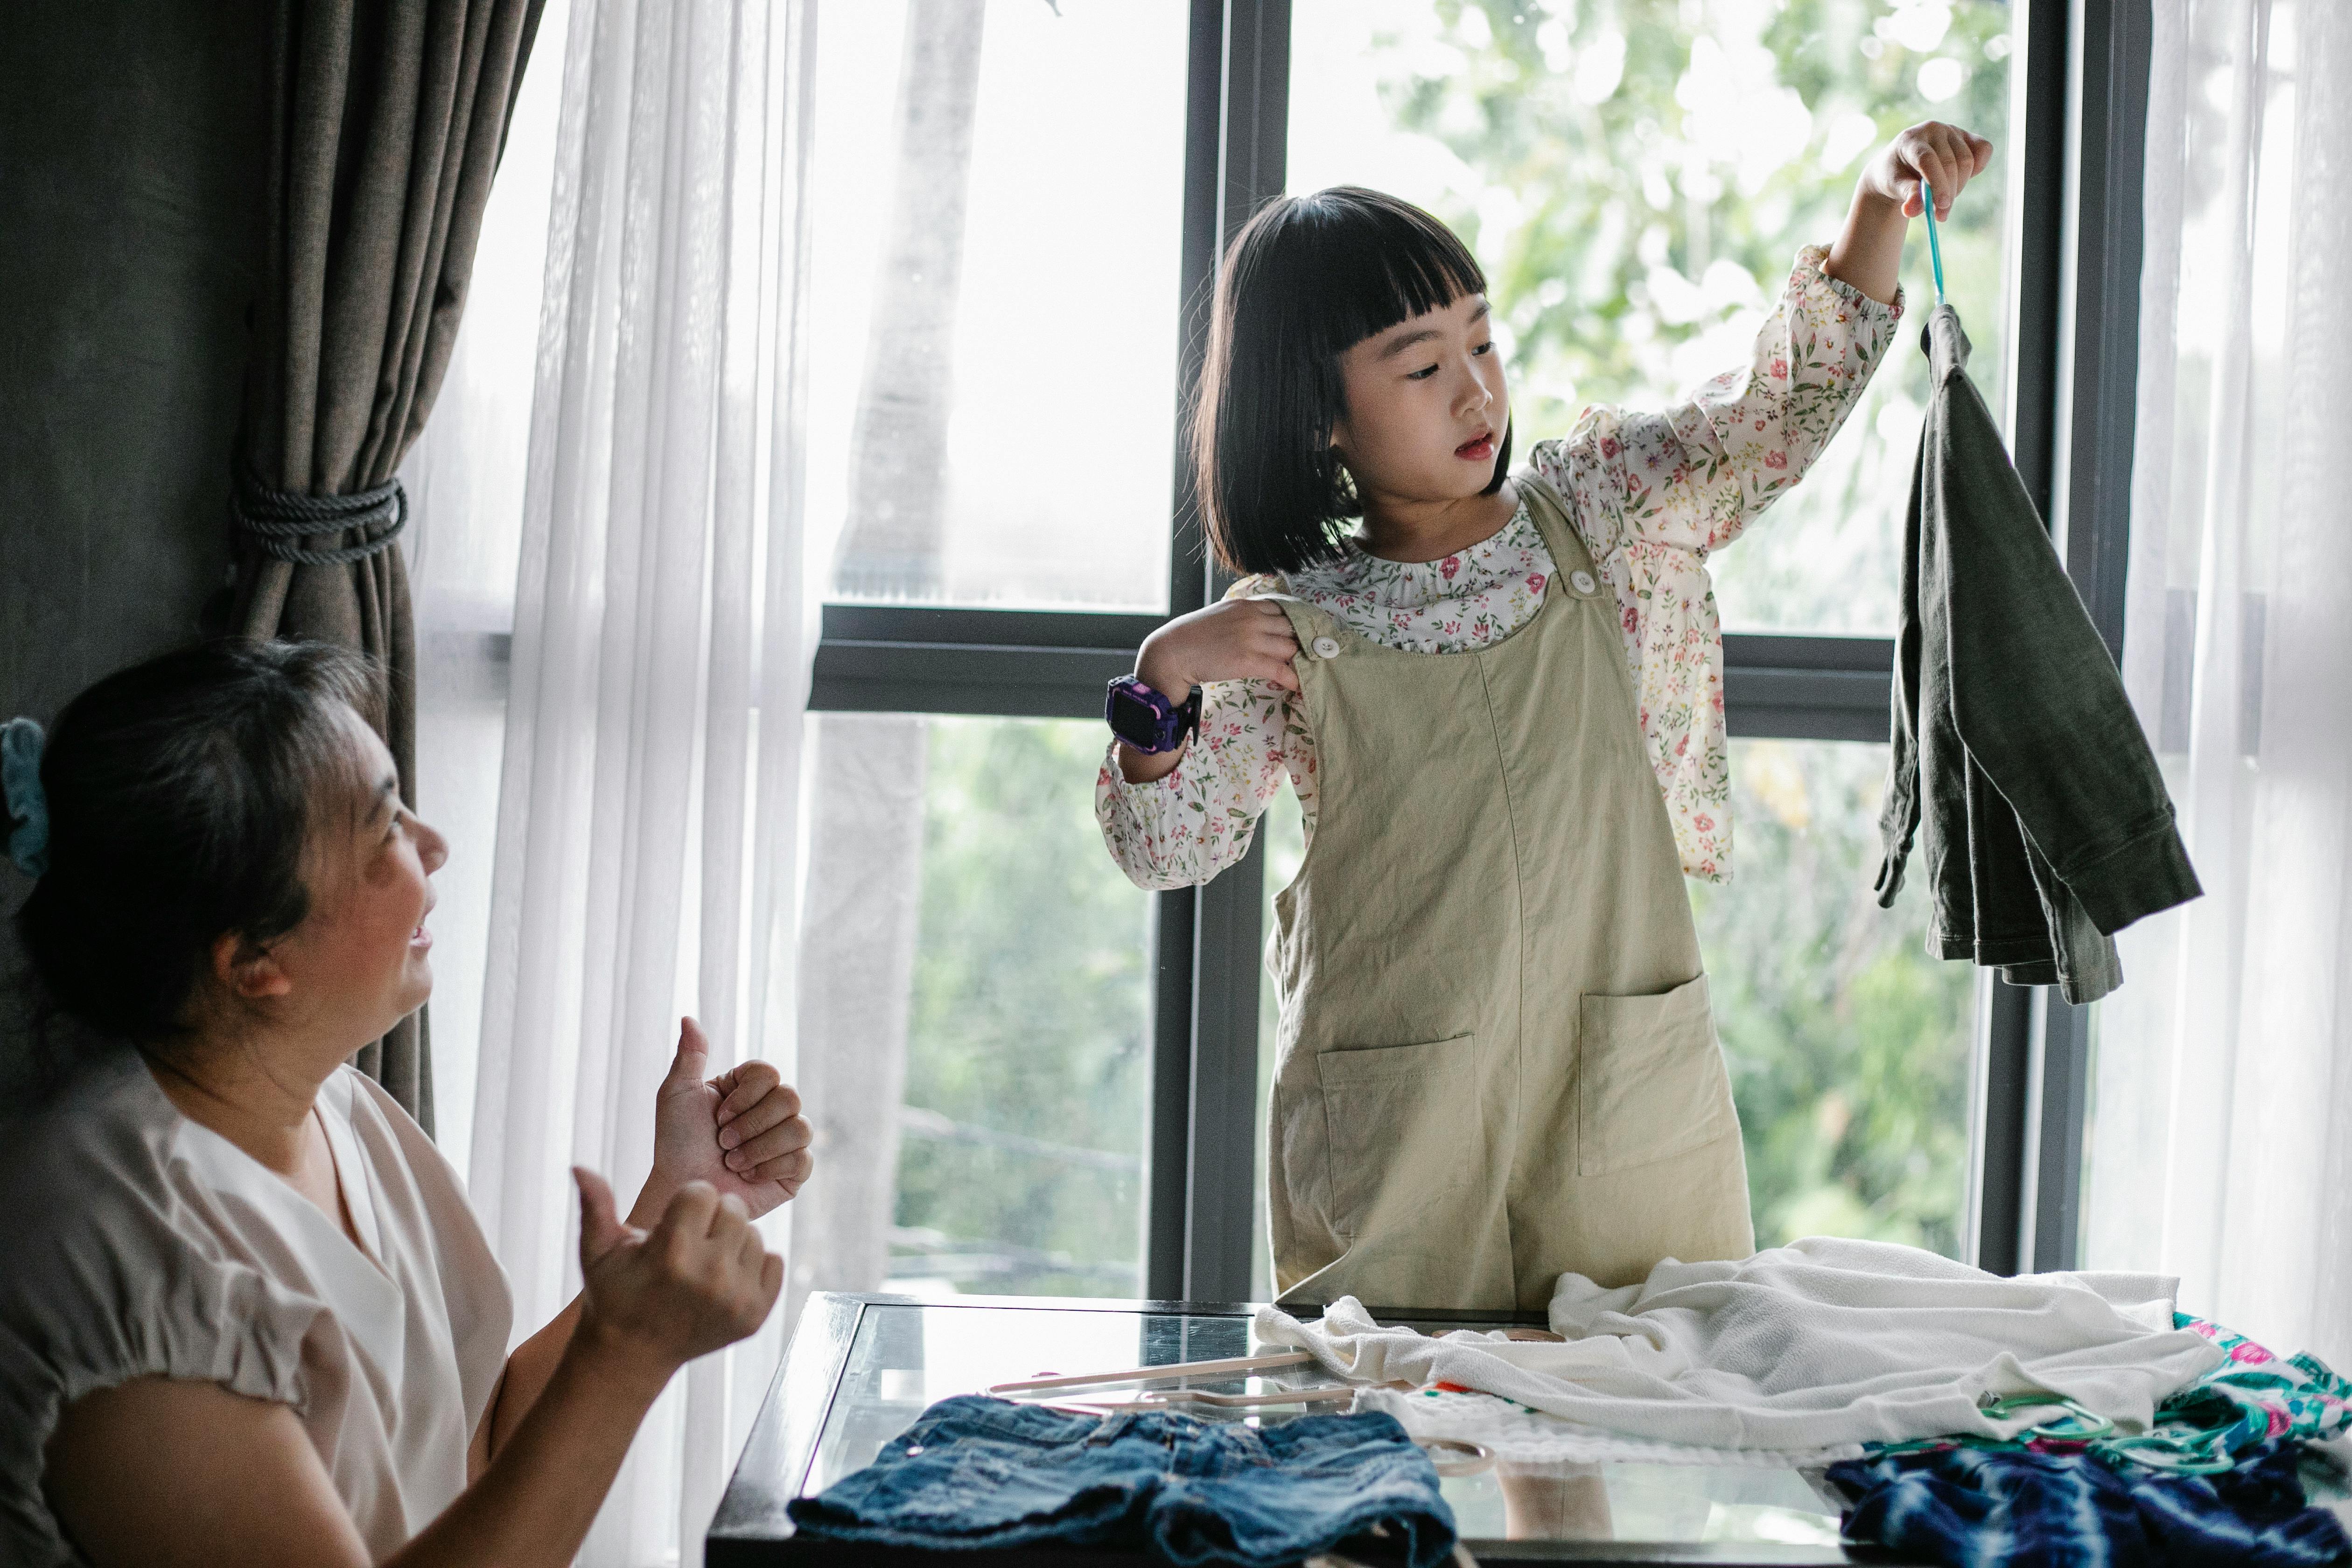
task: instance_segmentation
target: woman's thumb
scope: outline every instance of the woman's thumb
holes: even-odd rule
[[[681,1018],[677,1047],[667,1077],[668,1084],[698,1083],[704,1079],[709,1051],[708,1038],[695,1019],[688,1016]]]
[[[618,1219],[611,1189],[601,1174],[582,1165],[572,1168],[581,1199],[581,1255],[583,1269],[593,1265],[625,1238],[626,1229]]]

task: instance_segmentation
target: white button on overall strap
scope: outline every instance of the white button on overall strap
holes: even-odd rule
[[[1336,658],[1341,650],[1339,645],[1336,638],[1326,636],[1316,638],[1312,646],[1313,651],[1317,658],[1326,659]]]
[[[1595,591],[1597,584],[1591,574],[1582,570],[1577,570],[1570,575],[1570,582],[1576,592],[1581,595],[1591,595]]]

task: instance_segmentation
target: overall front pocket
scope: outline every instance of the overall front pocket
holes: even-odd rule
[[[1590,1177],[1638,1167],[1698,1148],[1738,1128],[1724,1061],[1715,1037],[1706,976],[1664,993],[1643,995],[1585,994],[1580,1000],[1578,1102],[1578,1173]]]
[[[1315,1063],[1325,1113],[1333,1231],[1349,1237],[1389,1229],[1432,1212],[1442,1199],[1469,1188],[1478,1177],[1485,1159],[1480,1122],[1474,1036],[1465,1035],[1436,1042],[1385,1047],[1328,1048],[1317,1054]]]

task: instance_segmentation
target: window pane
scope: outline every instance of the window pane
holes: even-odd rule
[[[865,1105],[836,1108],[850,1134],[819,1148],[827,1178],[803,1195],[814,1225],[803,1258],[812,1289],[883,1289],[851,1259],[883,1256],[872,1229],[887,1226],[887,1289],[1117,1296],[1140,1295],[1149,1104],[1149,896],[1131,886],[1104,853],[1091,805],[1101,726],[1081,721],[826,714],[818,728],[818,832],[842,823],[840,791],[863,791],[889,820],[920,816],[919,836],[880,827],[835,854],[821,841],[813,853],[809,918],[830,926],[807,937],[804,985],[822,999],[803,1019],[803,1076],[814,1082],[887,1085],[877,1063],[904,1050],[897,1147],[855,1135],[875,1120]],[[904,1010],[873,1005],[874,973],[906,999]],[[871,1207],[856,1207],[850,1194],[867,1184],[887,1184]],[[894,973],[871,956],[897,943],[902,955]],[[865,1237],[837,1237],[852,1223],[868,1226]],[[861,1153],[889,1169],[858,1170]]]
[[[1880,855],[1876,825],[1886,753],[1879,744],[1752,740],[1732,744],[1738,873],[1727,886],[1689,882],[1718,1033],[1727,1055],[1744,1135],[1757,1242],[1766,1247],[1813,1234],[1889,1239],[1960,1257],[1969,1149],[1967,1079],[1973,1015],[1972,970],[1925,952],[1926,901],[1916,879],[1891,911],[1878,909],[1872,889]],[[1265,1108],[1276,1047],[1274,985],[1262,982],[1258,1164],[1254,1285],[1262,1299],[1270,1287],[1265,1228]],[[1296,799],[1286,791],[1265,819],[1269,889],[1286,886],[1304,853]]]
[[[989,5],[917,5],[924,24],[909,48],[905,3],[827,10],[817,59],[812,354],[819,372],[808,408],[812,529],[842,531],[832,582],[835,597],[1155,610],[1165,608],[1175,419],[1187,40],[1186,6],[1118,0],[1003,0]]]
[[[1833,240],[1865,157],[1905,125],[1931,117],[1964,124],[1996,142],[1995,164],[1967,192],[1941,233],[1949,293],[1975,344],[1970,371],[1990,403],[2000,405],[2006,353],[2006,126],[2011,9],[1999,1],[1706,0],[1619,5],[1398,0],[1295,0],[1288,185],[1296,193],[1346,182],[1382,188],[1430,207],[1469,241],[1489,276],[1511,374],[1519,445],[1566,435],[1586,404],[1659,407],[1717,372],[1740,366],[1800,246]],[[1902,521],[1927,378],[1915,331],[1900,331],[1874,383],[1804,483],[1711,564],[1727,626],[1819,632],[1885,632],[1895,625]],[[1923,226],[1916,224],[1904,275],[1916,322],[1932,294]]]
[[[1735,879],[1727,885],[1690,883],[1718,1032],[1728,1059],[1744,1132],[1758,1245],[1775,1246],[1805,1235],[1843,1235],[1896,1241],[1960,1257],[1969,1152],[1968,1079],[1973,1016],[1973,968],[1927,956],[1926,879],[1915,875],[1892,910],[1879,909],[1872,888],[1882,855],[1877,824],[1887,749],[1865,743],[1749,740],[1731,746],[1737,838]]]

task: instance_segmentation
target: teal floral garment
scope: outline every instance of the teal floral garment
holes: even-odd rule
[[[2220,1475],[2267,1443],[2282,1439],[2325,1442],[2352,1428],[2352,1383],[2307,1352],[2284,1358],[2251,1340],[2200,1317],[2175,1312],[2175,1327],[2193,1330],[2214,1342],[2229,1358],[2158,1405],[2155,1426],[2147,1434],[2120,1434],[2102,1418],[2079,1407],[2008,1440],[1959,1436],[1898,1445],[1873,1445],[1873,1454],[1908,1453],[1967,1447],[1993,1451],[2093,1454],[2114,1465],[2128,1464],[2175,1474]]]
[[[2238,1458],[2275,1438],[2326,1441],[2352,1427],[2352,1384],[2315,1357],[2303,1352],[2283,1360],[2260,1344],[2208,1321],[2176,1311],[2176,1328],[2190,1328],[2215,1342],[2231,1359],[2161,1403],[2155,1429],[2145,1436],[2107,1438],[2093,1443],[2094,1449],[2162,1469],[2215,1472],[2231,1468]]]

